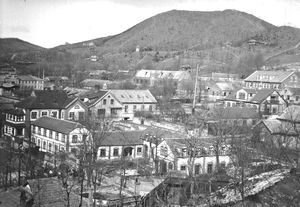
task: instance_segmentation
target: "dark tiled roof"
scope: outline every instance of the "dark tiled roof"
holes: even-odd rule
[[[258,90],[257,94],[250,100],[250,102],[254,102],[261,103],[263,101],[275,91],[274,89],[260,89],[262,90]]]
[[[47,90],[45,91],[34,91],[32,96],[31,96],[20,102],[16,104],[16,107],[20,108],[31,109],[61,109],[63,108],[74,99],[68,98],[67,94],[65,91],[55,90]]]
[[[291,106],[290,106],[284,110],[284,111],[277,119],[281,120],[285,120],[294,122],[298,122],[299,124],[300,120],[300,106],[298,105],[293,105]]]
[[[243,90],[244,90],[248,93],[256,94],[258,90],[257,89],[247,88],[243,88]]]
[[[208,120],[223,119],[258,119],[259,117],[259,115],[256,109],[255,108],[243,107],[229,107],[225,108],[216,108],[212,110],[209,114]]]
[[[139,145],[143,144],[143,140],[141,138],[144,132],[145,131],[125,131],[123,132],[107,132],[104,136],[103,140],[101,141],[101,145],[104,146],[113,146],[132,145]],[[99,139],[103,139],[100,137],[102,137],[101,133],[97,133],[96,136]]]
[[[191,141],[190,142],[189,138],[185,138],[187,139],[167,139],[165,140],[167,144],[168,145],[175,156],[183,156],[182,153],[181,149],[186,149],[189,144],[190,143],[194,143],[200,148],[208,148],[213,145],[213,142],[215,138],[203,138],[195,139]]]
[[[81,95],[80,98],[86,98],[91,99],[100,98],[105,95],[108,91],[104,90],[97,91],[93,90],[89,91]]]
[[[29,75],[19,75],[18,78],[23,81],[42,81],[44,80],[35,76]]]
[[[300,95],[300,88],[291,88],[293,87],[287,89],[290,90],[293,95]]]
[[[1,102],[1,97],[0,99],[0,111],[3,111],[10,110],[14,109],[14,103],[10,102],[6,102],[5,104],[5,102]]]
[[[5,113],[13,115],[25,115],[24,111],[21,109],[8,109],[10,110],[6,110]]]
[[[13,92],[14,96],[18,97],[22,99],[26,98],[30,96],[33,90],[14,90]]]
[[[80,96],[80,99],[83,100],[86,98],[90,100],[89,101],[87,104],[90,106],[97,102],[100,99],[107,94],[108,91],[101,90],[99,91],[90,91]]]
[[[226,96],[224,100],[236,100],[236,92],[238,91],[235,91],[233,92],[227,96]]]
[[[63,120],[45,116],[43,117],[42,117],[33,122],[32,125],[42,127],[51,130],[59,132],[64,134],[68,134],[75,129],[79,127],[84,127],[79,123],[67,120]]]

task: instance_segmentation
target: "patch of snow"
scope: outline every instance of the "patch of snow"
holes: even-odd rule
[[[278,169],[276,170],[259,174],[245,179],[244,184],[244,196],[247,197],[251,195],[254,195],[272,186],[286,177],[290,170],[288,169]],[[235,203],[242,200],[242,198],[241,194],[239,190],[239,184],[236,185],[232,184],[230,185],[225,187],[219,190],[211,196],[211,200],[212,204],[222,204]]]

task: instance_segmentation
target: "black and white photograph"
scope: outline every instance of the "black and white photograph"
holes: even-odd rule
[[[0,0],[0,207],[300,207],[300,0]]]

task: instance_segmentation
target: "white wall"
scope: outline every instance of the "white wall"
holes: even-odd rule
[[[195,158],[195,162],[194,165],[200,164],[202,168],[201,169],[202,172],[200,173],[207,173],[207,166],[209,163],[213,164],[213,170],[215,170],[216,164],[216,157],[214,156],[206,156],[208,157],[203,157]],[[188,158],[178,158],[177,163],[176,162],[177,169],[175,170],[180,170],[181,166],[184,165],[186,166],[186,172],[188,172]],[[219,156],[219,163],[225,162],[227,167],[230,161],[230,157],[228,156]]]

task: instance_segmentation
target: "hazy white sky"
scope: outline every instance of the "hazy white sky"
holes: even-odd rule
[[[277,26],[288,25],[300,28],[300,0],[0,0],[0,37],[16,37],[44,47],[53,47],[68,42],[72,43],[116,34],[121,32],[133,26],[143,20],[159,13],[173,9],[207,11],[230,9],[234,9],[246,12],[254,15]]]

